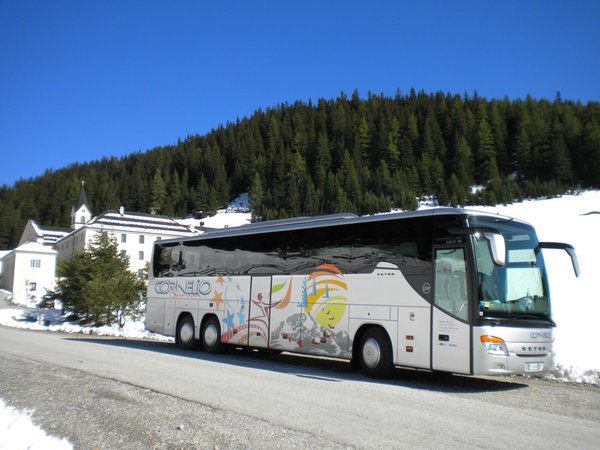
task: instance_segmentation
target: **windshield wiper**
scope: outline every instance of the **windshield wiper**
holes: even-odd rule
[[[531,321],[531,320],[544,322],[548,323],[549,322],[552,326],[556,326],[556,323],[551,319],[549,315],[527,314],[518,314],[505,317],[497,317],[485,316],[481,318],[491,320],[497,325],[501,325],[512,322],[523,320]]]

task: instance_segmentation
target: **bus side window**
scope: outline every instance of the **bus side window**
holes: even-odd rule
[[[291,232],[285,237],[286,249],[286,267],[287,273],[294,274],[308,274],[314,271],[315,267],[324,264],[331,264],[335,266],[344,273],[351,273],[352,267],[351,243],[353,238],[352,234],[353,230],[348,227],[340,227],[333,232],[327,228],[310,230],[305,232],[299,237],[297,233]]]
[[[399,222],[377,222],[361,227],[357,233],[353,249],[353,265],[355,273],[371,273],[379,262],[388,262],[394,264],[400,268],[405,276],[409,276],[409,283],[414,284],[415,290],[420,291],[422,285],[430,275],[431,267],[431,244],[429,240],[430,230],[426,223],[418,222],[407,224]]]
[[[177,276],[181,276],[182,272],[184,272],[187,266],[186,262],[184,258],[183,249],[182,245],[176,247],[172,253],[171,264],[171,271]]]
[[[236,275],[283,274],[285,270],[285,260],[279,245],[279,238],[280,232],[260,235],[238,237],[234,242],[233,246],[235,249],[235,262],[234,266]]]
[[[174,276],[171,271],[172,257],[172,248],[158,246],[155,248],[154,265],[153,270],[155,278],[156,277]]]

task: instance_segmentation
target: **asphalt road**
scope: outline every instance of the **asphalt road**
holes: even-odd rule
[[[507,378],[477,378],[397,369],[393,378],[385,381],[370,380],[351,370],[347,363],[237,350],[224,356],[182,351],[173,344],[20,330],[0,327],[0,396],[10,406],[32,410],[34,421],[52,434],[66,438],[79,449],[148,448],[505,448],[547,449],[552,448],[598,448],[600,441],[600,387],[517,377]]]

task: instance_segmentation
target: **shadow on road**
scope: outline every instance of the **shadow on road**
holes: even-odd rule
[[[368,378],[351,367],[348,361],[283,353],[235,348],[229,349],[227,353],[218,355],[209,354],[201,350],[195,351],[184,350],[169,342],[148,341],[102,337],[65,337],[66,340],[133,349],[143,351],[162,353],[178,357],[191,358],[217,364],[225,364],[293,375],[303,378],[308,378],[324,382],[357,382],[374,383],[414,389],[461,394],[484,392],[499,392],[527,388],[528,384],[525,380],[521,381],[514,377],[475,377],[422,370],[396,368],[392,377],[382,380]]]

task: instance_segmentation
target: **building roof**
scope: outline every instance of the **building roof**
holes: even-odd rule
[[[44,244],[53,244],[71,232],[72,228],[55,227],[38,225],[37,223],[33,222],[32,224],[42,239]]]
[[[29,253],[48,254],[56,254],[57,252],[56,250],[45,245],[35,242],[27,242],[13,250],[13,252],[25,252]]]
[[[170,234],[174,236],[191,236],[196,234],[196,232],[185,226],[178,223],[173,219],[167,216],[148,214],[136,212],[117,211],[109,210],[94,218],[84,226],[86,227],[95,228],[144,233]]]
[[[38,242],[45,245],[52,245],[67,235],[72,231],[70,228],[65,228],[46,226],[38,225],[33,219],[29,219],[23,231],[19,244],[21,245],[31,241],[34,242]]]

